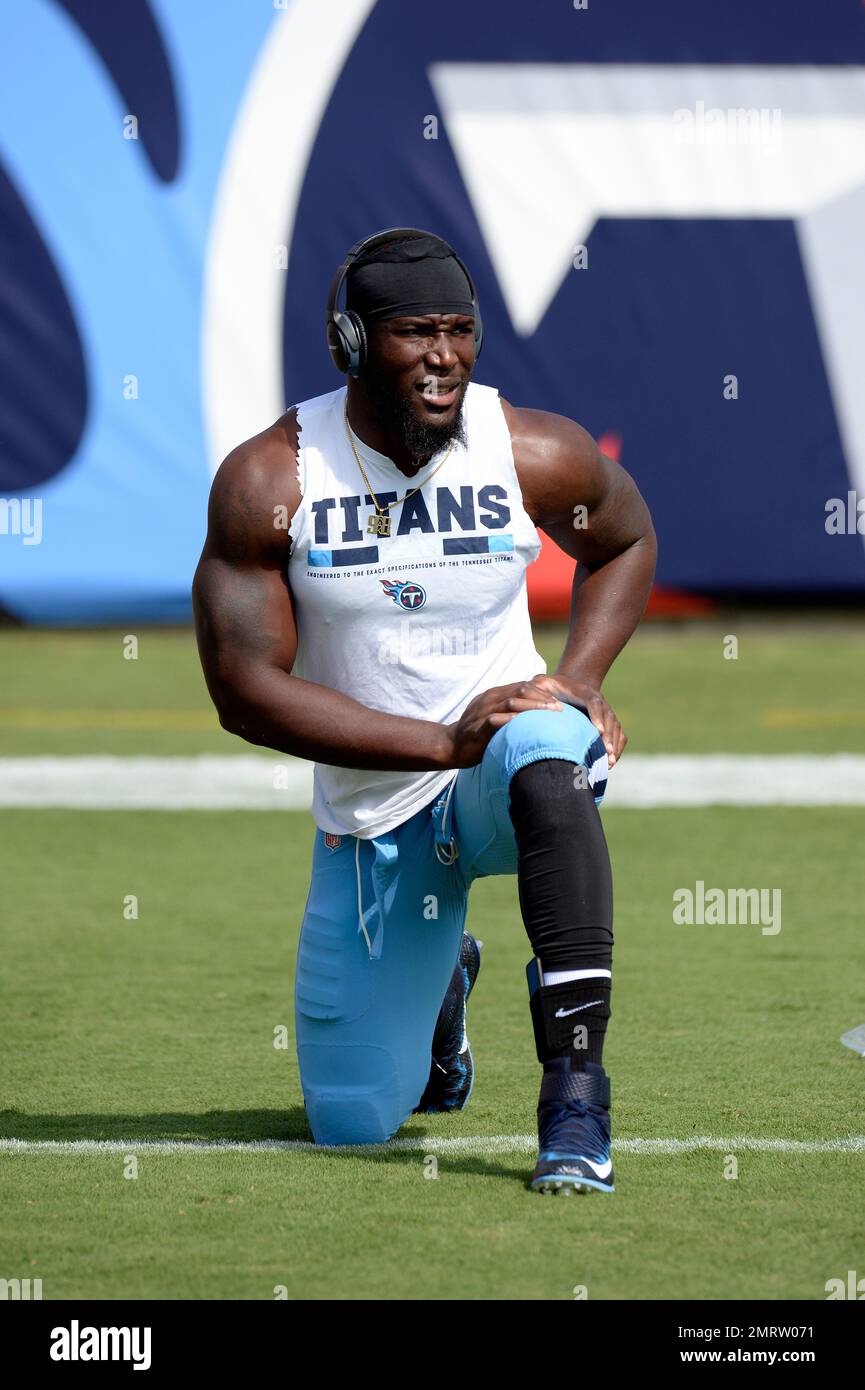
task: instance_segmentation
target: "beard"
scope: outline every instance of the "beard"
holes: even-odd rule
[[[439,451],[455,444],[467,445],[466,428],[463,413],[463,406],[467,384],[462,385],[456,413],[450,418],[439,423],[420,420],[414,411],[411,396],[395,386],[390,378],[372,362],[365,371],[363,380],[369,400],[382,426],[409,454],[420,467]]]

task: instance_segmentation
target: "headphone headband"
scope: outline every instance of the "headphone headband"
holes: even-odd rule
[[[338,302],[349,268],[359,256],[384,242],[402,237],[411,238],[430,236],[445,245],[450,245],[436,234],[415,228],[395,227],[384,230],[358,241],[351,247],[334,276],[329,290],[327,306],[327,342],[332,359],[338,371],[358,377],[365,365],[366,351],[366,333],[362,320],[356,312],[338,308]],[[480,354],[483,338],[483,330],[475,286],[469,270],[457,253],[451,247],[451,254],[465,275],[470,289],[475,326],[474,331],[476,357]]]

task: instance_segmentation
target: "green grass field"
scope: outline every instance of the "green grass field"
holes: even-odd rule
[[[605,688],[637,751],[699,753],[730,750],[756,753],[865,751],[865,647],[858,624],[819,622],[787,626],[729,621],[686,628],[661,623],[642,628],[614,666]],[[187,630],[141,632],[138,660],[123,659],[123,633],[38,632],[0,629],[0,756],[97,753],[171,755],[244,751],[244,746],[220,729],[204,686],[194,642]],[[551,626],[537,629],[537,645],[552,671],[563,648],[564,630]],[[724,659],[724,636],[739,635],[738,659]]]
[[[582,1284],[591,1299],[824,1299],[826,1280],[865,1268],[864,1153],[737,1152],[738,1178],[725,1178],[726,1150],[670,1154],[617,1151],[615,1195],[546,1200],[526,1190],[531,1152],[439,1149],[434,1181],[425,1158],[439,1139],[532,1134],[538,1081],[523,975],[528,953],[512,879],[484,880],[473,888],[469,924],[486,946],[469,1018],[478,1076],[469,1108],[457,1116],[415,1116],[400,1133],[420,1145],[383,1152],[148,1152],[141,1140],[308,1140],[292,1044],[292,967],[306,887],[313,824],[305,813],[0,811],[3,854],[0,1136],[28,1140],[128,1140],[123,1152],[0,1152],[0,1276],[43,1279],[44,1298],[270,1298],[283,1285],[289,1298],[566,1299]],[[615,990],[605,1061],[613,1081],[615,1139],[688,1139],[697,1136],[826,1141],[864,1134],[865,1064],[838,1043],[840,1033],[864,1020],[862,808],[605,811],[616,882]],[[620,661],[608,686],[637,751],[865,752],[864,647],[855,629],[742,626],[643,630]],[[246,752],[211,716],[189,633],[142,633],[138,662],[123,661],[120,635],[0,633],[0,754]],[[754,926],[674,926],[671,895],[701,877],[709,884],[782,888],[783,928],[773,937]],[[723,660],[722,636],[739,632],[739,660]],[[139,919],[124,919],[123,899],[138,897]],[[542,647],[552,659],[561,634],[547,630]],[[272,1045],[281,1024],[290,1032],[287,1051]],[[123,1175],[137,1153],[138,1178]]]

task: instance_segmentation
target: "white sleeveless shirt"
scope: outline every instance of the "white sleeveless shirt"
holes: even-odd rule
[[[352,436],[371,487],[382,506],[418,487],[414,496],[390,508],[392,534],[386,538],[367,531],[375,509],[352,451],[344,419],[345,387],[298,404],[298,476],[303,498],[290,526],[291,552],[287,572],[296,610],[299,643],[294,675],[340,691],[376,711],[446,724],[457,720],[473,697],[494,686],[528,678],[546,669],[534,646],[526,598],[525,571],[541,551],[539,536],[523,505],[507,426],[496,389],[470,382],[464,401],[467,447],[458,444],[432,478],[445,453],[436,454],[413,480],[398,471],[392,461]],[[399,826],[436,797],[453,778],[453,771],[394,771],[346,769],[316,763],[312,813],[317,826],[326,832],[372,838]]]

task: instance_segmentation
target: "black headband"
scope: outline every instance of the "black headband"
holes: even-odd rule
[[[393,242],[371,250],[368,259],[360,257],[349,268],[346,279],[346,308],[355,312],[365,321],[379,321],[400,316],[435,314],[475,314],[471,286],[451,247],[436,237],[424,235]]]

